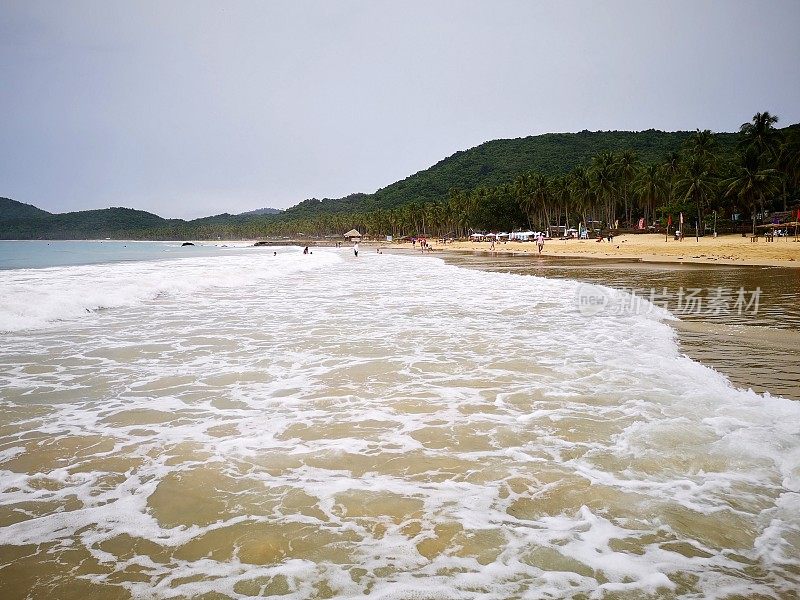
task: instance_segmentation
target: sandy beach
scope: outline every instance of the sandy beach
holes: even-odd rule
[[[750,236],[743,237],[739,234],[720,236],[716,238],[709,236],[699,238],[687,237],[682,241],[668,240],[661,234],[616,235],[611,243],[604,239],[601,243],[595,240],[547,240],[542,254],[550,256],[595,258],[600,259],[631,259],[646,262],[705,263],[714,264],[770,266],[800,267],[800,242],[795,242],[794,237],[776,237],[773,242],[766,241],[763,236],[753,243]],[[491,242],[456,241],[445,245],[434,243],[434,249],[491,252]],[[536,244],[532,242],[507,242],[495,244],[494,253],[537,254]]]

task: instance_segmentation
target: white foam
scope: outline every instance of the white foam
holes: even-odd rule
[[[0,333],[45,327],[56,321],[76,319],[97,310],[130,307],[154,299],[162,294],[185,296],[213,287],[249,289],[253,286],[269,281],[278,282],[289,274],[327,266],[342,259],[331,252],[318,252],[312,255],[302,255],[298,249],[282,249],[278,255],[262,252],[240,255],[179,259],[168,261],[123,263],[40,269],[21,269],[4,272],[0,288]]]
[[[800,406],[788,400],[735,389],[723,376],[681,355],[664,313],[639,304],[635,310],[602,316],[582,315],[575,303],[577,282],[455,269],[438,260],[316,251],[309,257],[296,252],[286,256],[259,255],[26,273],[44,298],[48,284],[82,308],[79,286],[98,278],[101,294],[89,304],[108,303],[125,281],[145,281],[149,292],[140,297],[126,291],[116,309],[52,325],[52,316],[38,321],[36,336],[14,335],[0,352],[3,424],[20,431],[0,456],[0,506],[79,499],[82,508],[51,512],[0,529],[5,544],[56,543],[79,545],[120,572],[133,563],[146,566],[150,581],[124,583],[134,597],[190,597],[213,591],[236,597],[236,584],[257,577],[286,576],[290,599],[308,597],[323,580],[341,598],[481,598],[677,594],[681,578],[696,597],[788,594],[800,563],[797,557]],[[335,542],[350,553],[352,565],[289,558],[267,566],[207,558],[155,564],[143,555],[126,558],[99,550],[102,543],[124,533],[154,541],[170,552],[206,533],[243,523],[279,525],[302,523],[330,532],[356,534],[359,542]],[[214,493],[230,507],[209,524],[161,524],[149,503],[161,481],[205,468],[225,476]],[[30,439],[59,443],[88,438],[112,441],[82,454],[45,459],[40,473],[18,473],[10,469]],[[458,554],[466,537],[458,537],[432,558],[423,555],[418,546],[437,537],[437,527],[457,526],[468,535],[499,535],[493,560]],[[347,514],[342,496],[360,499],[401,497],[422,507],[400,517]],[[290,489],[315,497],[317,514],[300,514],[281,507],[265,511],[258,503]],[[132,456],[140,461],[112,484],[98,459]],[[753,535],[718,541],[732,518]],[[688,518],[710,524],[708,533],[681,525]],[[31,399],[46,406],[39,415],[26,413]],[[763,580],[748,571],[752,563],[771,575]],[[670,544],[696,549],[696,556],[684,556]],[[223,488],[231,479],[248,492]],[[353,564],[367,572],[351,578]]]

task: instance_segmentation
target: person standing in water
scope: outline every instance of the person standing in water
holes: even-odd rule
[[[355,242],[353,248],[354,254],[357,258],[358,255],[359,249],[359,243],[357,242]]]
[[[544,238],[542,233],[540,232],[537,238],[538,253],[541,254],[543,249],[544,243]]]

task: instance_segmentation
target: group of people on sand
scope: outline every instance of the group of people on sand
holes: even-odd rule
[[[416,238],[412,238],[412,248],[415,248],[418,240],[419,242],[419,246],[422,253],[426,251],[432,251],[433,249],[432,245],[428,242],[426,238],[420,238],[417,240]]]
[[[539,255],[543,251],[545,240],[543,233],[540,232],[537,237],[536,240]],[[495,239],[492,239],[490,248],[491,252],[495,250]]]

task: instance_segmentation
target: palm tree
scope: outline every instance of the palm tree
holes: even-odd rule
[[[554,207],[557,215],[555,224],[560,225],[560,216],[563,212],[565,219],[565,229],[569,229],[569,214],[571,206],[571,191],[566,178],[563,176],[556,176],[550,180],[550,192]]]
[[[781,139],[780,133],[774,126],[778,121],[778,117],[766,111],[757,113],[753,116],[752,121],[741,125],[740,130],[742,137],[739,145],[741,149],[745,150],[751,148],[755,149],[758,155],[773,158],[777,155]]]
[[[514,189],[520,208],[527,218],[529,228],[532,228],[532,215],[534,211],[535,202],[533,196],[531,182],[532,178],[530,174],[523,173],[517,177],[514,183]]]
[[[665,176],[666,180],[668,195],[667,202],[671,205],[674,199],[675,186],[681,167],[681,158],[678,152],[672,151],[666,156],[665,161],[662,165],[661,169]]]
[[[716,159],[715,153],[716,143],[713,133],[709,130],[698,130],[690,136],[686,142],[685,147],[688,153],[691,157],[695,157],[707,162],[710,166],[714,166]]]
[[[550,196],[549,181],[545,175],[538,173],[534,173],[531,177],[531,195],[534,202],[535,209],[539,214],[538,224],[541,225],[542,215],[544,220],[545,228],[550,224],[549,204]]]
[[[634,183],[634,192],[639,198],[644,209],[645,223],[650,223],[650,215],[654,213],[656,205],[664,192],[665,184],[661,169],[656,165],[648,165],[639,171],[638,175]]]
[[[736,197],[751,210],[753,229],[753,236],[756,232],[756,216],[757,208],[764,209],[764,201],[767,196],[776,192],[778,188],[776,169],[762,168],[760,159],[761,155],[757,147],[751,146],[741,155],[740,162],[734,176],[725,182],[725,197]]]
[[[625,218],[629,227],[631,223],[631,217],[632,203],[629,203],[629,196],[628,192],[629,184],[632,182],[636,175],[639,162],[635,152],[628,150],[624,150],[620,155],[617,162],[617,172],[621,182]]]
[[[789,185],[796,190],[800,185],[800,133],[796,129],[790,131],[783,142],[780,146],[775,161],[775,167],[781,178],[783,206],[783,210],[787,211],[787,202],[789,194]]]
[[[605,213],[605,218],[609,228],[613,228],[616,215],[616,205],[615,194],[617,187],[615,161],[614,153],[608,152],[604,152],[597,155],[592,159],[591,174],[593,186],[593,192],[597,199],[602,202]]]
[[[589,173],[584,167],[576,167],[570,175],[570,185],[572,197],[576,204],[581,215],[584,225],[588,229],[588,221],[587,216],[589,211],[592,210],[592,217],[594,220],[594,209],[593,202],[594,198],[592,181]]]
[[[687,200],[690,200],[695,203],[697,210],[697,222],[698,226],[703,223],[703,209],[715,192],[715,178],[711,172],[709,163],[702,156],[692,156],[676,185],[676,191]]]

